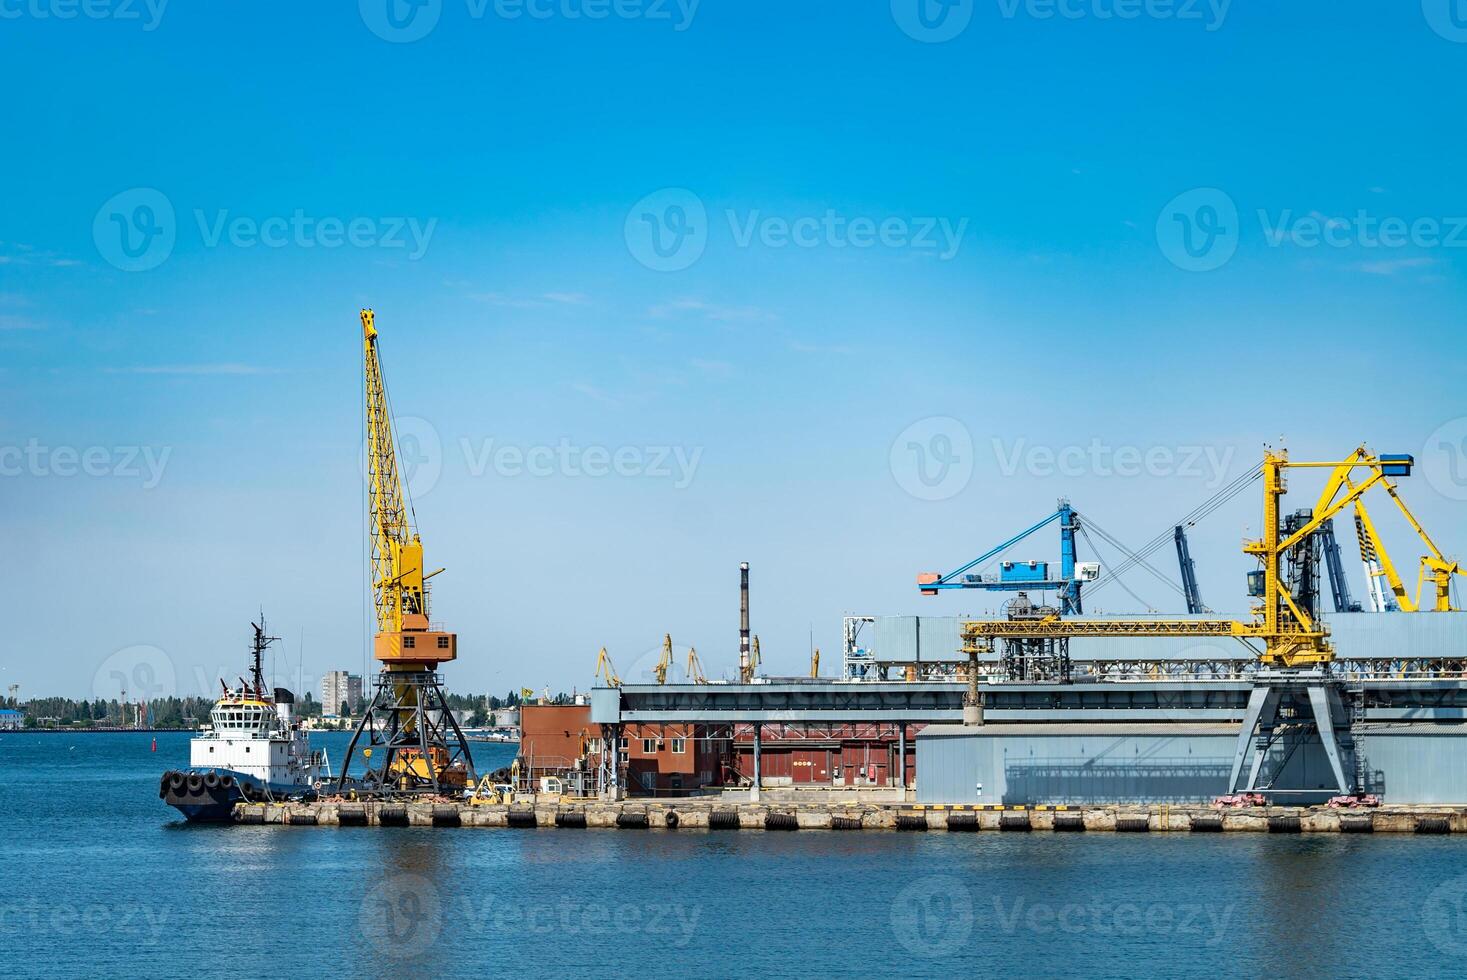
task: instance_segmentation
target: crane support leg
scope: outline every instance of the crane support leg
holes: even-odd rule
[[[1352,779],[1347,775],[1346,749],[1353,750],[1353,740],[1347,735],[1342,739],[1337,723],[1348,722],[1337,684],[1322,676],[1260,675],[1250,695],[1248,707],[1239,733],[1228,788],[1228,793],[1299,794],[1341,795],[1354,792]],[[1333,786],[1307,785],[1289,786],[1279,779],[1299,748],[1309,752],[1310,736],[1317,733]],[[1281,754],[1270,751],[1286,744],[1292,748]],[[1290,718],[1282,709],[1291,708]]]
[[[1308,687],[1308,694],[1321,741],[1337,785],[1341,794],[1350,794],[1353,790],[1344,770],[1340,741],[1335,726],[1335,719],[1344,715],[1343,708],[1337,690],[1320,685]]]

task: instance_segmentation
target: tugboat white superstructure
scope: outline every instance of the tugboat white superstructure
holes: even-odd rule
[[[263,617],[254,628],[252,678],[231,691],[227,686],[211,711],[210,727],[190,742],[190,769],[165,773],[160,783],[160,797],[192,821],[221,821],[230,819],[234,805],[242,800],[312,797],[320,780],[331,778],[325,753],[310,749],[309,735],[294,718],[294,694],[280,687],[267,694],[261,662],[264,650],[278,638],[266,636]]]

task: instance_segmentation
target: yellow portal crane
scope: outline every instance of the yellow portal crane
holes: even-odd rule
[[[667,676],[671,665],[673,652],[672,641],[670,634],[665,634],[661,655],[653,671],[657,684],[661,685],[666,683]]]
[[[686,667],[686,674],[689,680],[696,684],[707,684],[708,680],[705,674],[695,649],[690,646]]]
[[[374,656],[392,671],[421,672],[456,658],[456,633],[430,631],[428,581],[444,569],[425,574],[423,546],[418,532],[412,525],[396,460],[394,432],[379,358],[373,310],[362,310],[366,401],[366,445],[372,585],[377,632],[374,638]]]
[[[412,793],[464,788],[475,780],[472,760],[466,739],[448,708],[435,670],[442,664],[456,659],[456,634],[431,628],[428,580],[444,569],[425,573],[423,547],[398,468],[392,418],[378,350],[378,337],[373,310],[360,310],[365,385],[366,473],[368,492],[368,531],[375,626],[372,655],[383,665],[372,701],[348,747],[337,789],[344,789],[358,741],[366,737],[367,772],[360,787],[365,791]],[[381,749],[374,771],[372,749]]]
[[[617,673],[605,647],[602,647],[599,652],[594,676],[598,678],[604,678],[608,687],[620,687],[621,679]]]
[[[1260,662],[1273,667],[1293,668],[1329,663],[1334,657],[1325,626],[1300,608],[1281,577],[1286,554],[1348,505],[1363,513],[1360,496],[1378,484],[1386,488],[1431,551],[1422,560],[1422,577],[1431,576],[1436,589],[1436,609],[1450,610],[1450,576],[1464,573],[1459,565],[1445,559],[1400,499],[1388,477],[1409,475],[1413,461],[1410,456],[1374,455],[1361,446],[1346,460],[1331,462],[1294,462],[1284,450],[1266,452],[1262,465],[1264,488],[1264,538],[1245,543],[1242,551],[1257,558],[1263,567],[1249,576],[1249,594],[1257,600],[1251,624],[1230,620],[1065,620],[1056,615],[1034,620],[974,621],[963,623],[964,651],[973,654],[991,651],[993,639],[1057,639],[1078,636],[1230,636],[1263,641]],[[1308,520],[1286,537],[1280,531],[1281,499],[1286,492],[1285,471],[1290,468],[1328,468],[1333,470]],[[1399,600],[1407,598],[1393,570],[1388,574]],[[1374,539],[1367,517],[1362,519]]]

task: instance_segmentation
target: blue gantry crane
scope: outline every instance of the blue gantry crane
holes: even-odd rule
[[[1099,574],[1099,564],[1094,562],[1077,562],[1075,536],[1080,520],[1067,499],[1060,499],[1054,512],[1030,527],[946,575],[928,572],[917,575],[919,588],[922,595],[936,595],[941,590],[962,589],[1025,592],[1052,590],[1059,595],[1061,614],[1082,614],[1082,582],[1095,580]],[[983,574],[972,571],[1043,528],[1056,523],[1060,526],[1060,567],[1058,576],[1051,576],[1049,561],[1002,561],[997,573]]]

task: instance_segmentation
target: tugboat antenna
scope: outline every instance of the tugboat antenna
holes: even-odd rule
[[[252,677],[255,694],[259,697],[264,696],[263,653],[270,644],[277,642],[280,638],[266,635],[266,623],[262,608],[258,624],[252,624],[254,635],[252,643]]]

